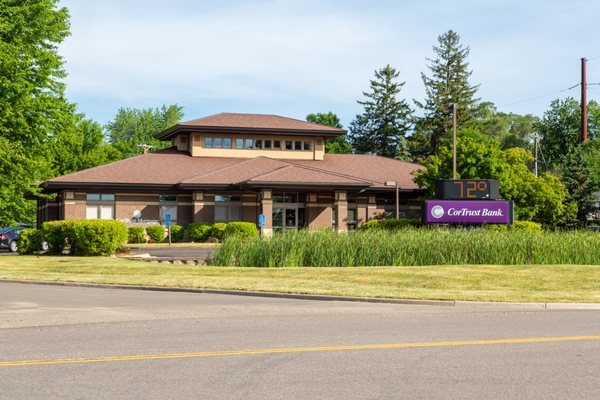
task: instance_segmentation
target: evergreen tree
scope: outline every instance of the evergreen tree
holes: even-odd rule
[[[306,117],[306,121],[337,128],[343,128],[338,117],[335,113],[330,112],[326,113],[311,113]],[[325,147],[325,152],[333,154],[348,154],[352,153],[352,149],[350,143],[347,141],[345,136],[340,136],[336,138],[327,140]]]
[[[412,111],[406,102],[397,98],[405,82],[396,82],[399,74],[392,66],[388,65],[382,69],[375,71],[375,80],[370,81],[370,92],[363,92],[366,101],[356,101],[364,107],[364,112],[356,117],[350,127],[350,141],[355,153],[370,153],[392,158],[400,156],[404,159],[407,157],[405,136],[410,126]]]
[[[440,145],[442,137],[452,130],[452,104],[457,103],[457,124],[459,128],[469,127],[476,112],[479,99],[474,97],[479,85],[473,86],[469,84],[469,78],[472,73],[468,68],[467,58],[470,51],[469,47],[464,47],[460,42],[460,36],[455,32],[450,30],[438,37],[438,46],[434,46],[435,59],[427,59],[431,77],[422,72],[422,77],[426,90],[426,98],[424,103],[415,101],[416,105],[424,110],[424,117],[418,121],[416,128],[430,138],[427,142],[420,139],[421,143],[429,143],[430,149],[415,149],[418,153],[436,152]]]

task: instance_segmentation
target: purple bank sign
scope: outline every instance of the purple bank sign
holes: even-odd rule
[[[472,200],[426,200],[424,208],[424,222],[428,224],[440,223],[445,224],[509,224],[513,223],[513,206],[512,201],[500,200],[484,200],[480,201]]]

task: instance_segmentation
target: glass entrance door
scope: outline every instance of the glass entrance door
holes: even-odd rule
[[[299,208],[292,206],[287,205],[283,206],[278,205],[273,207],[272,219],[273,223],[273,229],[276,231],[280,231],[292,229],[296,229],[305,225],[304,208]]]

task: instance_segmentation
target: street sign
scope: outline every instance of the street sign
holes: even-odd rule
[[[171,226],[171,216],[170,214],[166,214],[165,217],[166,226],[169,227]]]

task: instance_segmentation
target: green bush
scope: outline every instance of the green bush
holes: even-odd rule
[[[209,236],[214,238],[218,240],[219,242],[223,240],[226,228],[227,228],[227,224],[225,223],[216,223],[212,225]]]
[[[364,231],[371,230],[382,230],[393,231],[405,228],[411,226],[415,227],[422,225],[421,220],[417,219],[387,219],[371,220],[364,223],[359,229]]]
[[[112,255],[127,242],[128,235],[127,227],[124,223],[112,220],[73,220],[67,221],[63,224],[70,249],[70,254],[85,256]]]
[[[54,254],[62,254],[63,250],[68,247],[70,254],[86,256],[109,255],[113,254],[126,243],[128,236],[128,230],[124,223],[112,220],[70,220],[66,221],[55,221],[44,223],[42,229],[43,236],[48,243],[50,250]]]
[[[32,254],[36,252],[42,251],[42,244],[43,240],[42,233],[40,230],[33,228],[22,230],[19,237],[17,240],[18,252],[21,254]]]
[[[184,229],[182,226],[175,224],[176,225],[171,225],[171,241],[175,243],[177,242],[181,242],[183,239],[184,233]]]
[[[150,239],[156,243],[160,243],[164,241],[165,235],[165,230],[163,226],[159,225],[152,225],[147,227],[146,228],[146,232]]]
[[[129,227],[128,230],[128,243],[144,243],[145,241],[145,231],[143,227],[139,227],[135,226],[137,227]]]
[[[542,230],[542,225],[538,223],[530,221],[515,221],[514,224],[508,226],[508,229],[511,230],[525,231],[532,232],[541,232]]]
[[[50,253],[56,255],[61,255],[64,249],[68,246],[66,234],[64,227],[65,221],[51,221],[47,222],[44,222],[42,226],[42,233],[45,240],[48,244]]]
[[[188,225],[188,232],[190,239],[194,242],[206,242],[210,236],[211,226],[210,224],[201,222],[195,222],[197,223],[192,223]]]
[[[231,222],[228,223],[224,233],[225,237],[236,235],[234,236],[249,237],[255,237],[259,235],[257,227],[254,223],[246,222]]]

